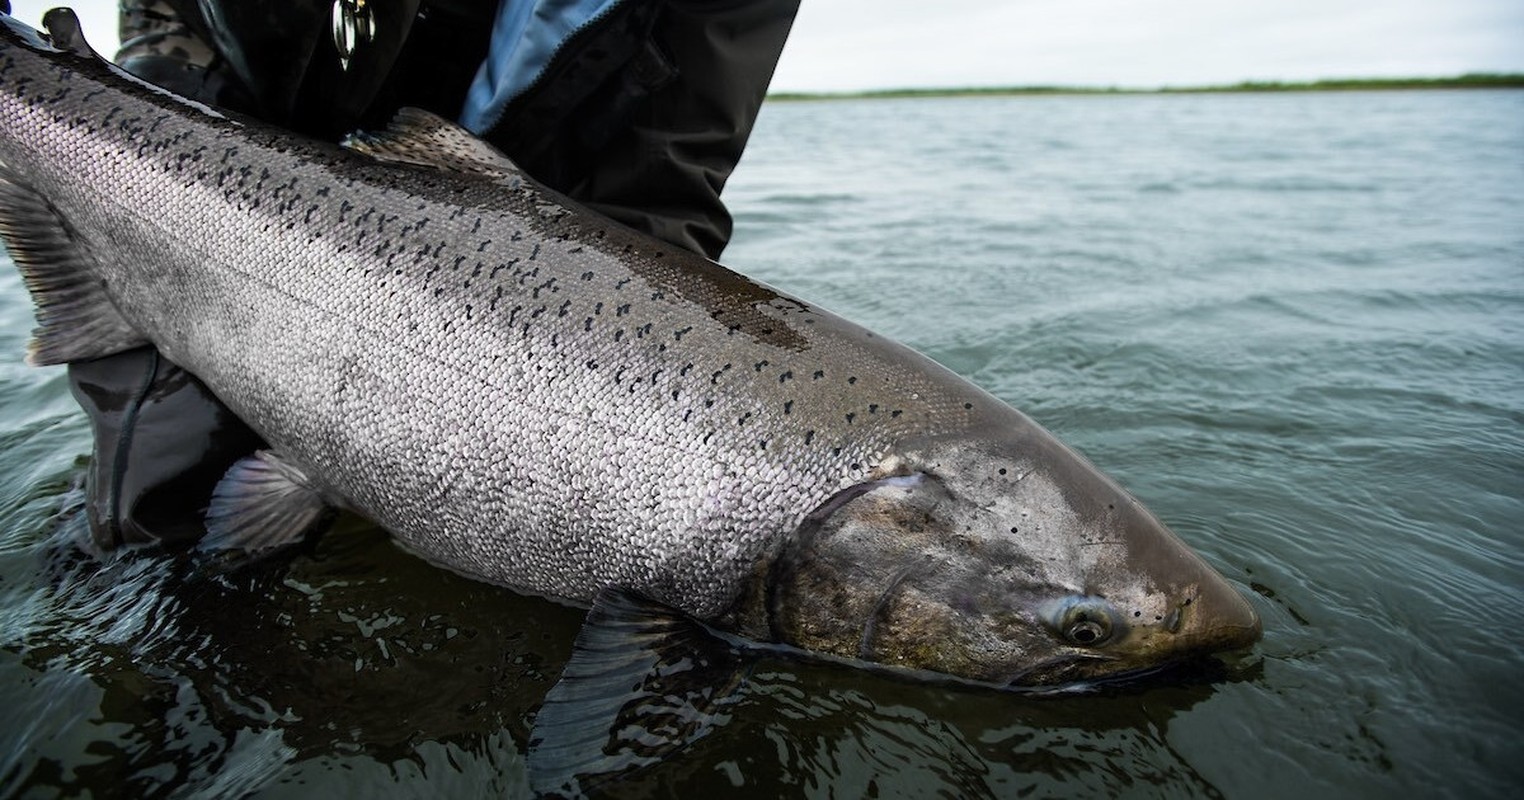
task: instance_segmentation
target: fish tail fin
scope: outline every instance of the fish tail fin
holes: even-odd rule
[[[35,366],[58,364],[93,359],[146,344],[147,340],[124,318],[108,296],[94,266],[96,260],[61,213],[41,194],[21,180],[17,174],[0,162],[0,236],[20,272],[33,299],[38,326],[28,347],[27,362]]]

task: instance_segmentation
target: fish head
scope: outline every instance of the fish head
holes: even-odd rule
[[[1219,574],[1130,495],[1043,429],[1023,417],[995,434],[938,438],[912,443],[881,461],[867,480],[843,490],[809,515],[769,569],[765,584],[767,622],[773,639],[804,649],[1016,688],[1086,683],[1152,668],[1206,653],[1247,647],[1260,636],[1260,620],[1245,599]]]

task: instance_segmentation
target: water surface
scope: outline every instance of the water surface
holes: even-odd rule
[[[727,723],[690,750],[613,788],[619,795],[875,797],[1154,796],[1509,796],[1524,783],[1524,633],[1524,184],[1524,91],[850,100],[768,105],[727,195],[738,222],[727,264],[911,344],[1023,409],[1120,480],[1248,595],[1265,620],[1266,638],[1251,656],[1215,674],[1084,697],[1034,699],[905,683],[834,667],[766,660]],[[329,797],[522,795],[528,724],[570,652],[581,612],[464,579],[411,558],[356,520],[293,558],[211,574],[170,553],[134,553],[100,564],[70,546],[79,522],[59,520],[90,443],[59,370],[21,365],[31,310],[8,263],[0,275],[0,794]]]

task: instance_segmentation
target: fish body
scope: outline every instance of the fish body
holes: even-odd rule
[[[372,519],[422,557],[489,582],[585,604],[610,587],[630,590],[745,636],[1000,684],[1049,683],[1131,669],[1254,641],[1260,626],[1251,608],[1226,582],[1123,490],[1024,415],[927,358],[811,304],[605,219],[540,186],[465,132],[421,113],[405,113],[391,130],[346,149],[199,106],[135,80],[88,52],[67,17],[54,20],[51,40],[4,16],[0,31],[0,230],[38,303],[40,325],[31,360],[62,364],[148,343],[197,376],[271,445],[271,453],[234,469],[210,512],[213,534],[248,545],[323,505],[346,506]]]

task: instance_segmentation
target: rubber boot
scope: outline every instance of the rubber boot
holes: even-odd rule
[[[86,477],[87,511],[93,541],[103,550],[144,542],[191,543],[204,535],[203,515],[215,485],[234,462],[264,445],[260,438],[222,405],[201,382],[148,347],[68,366],[73,394],[90,419],[95,440],[92,462]]]

